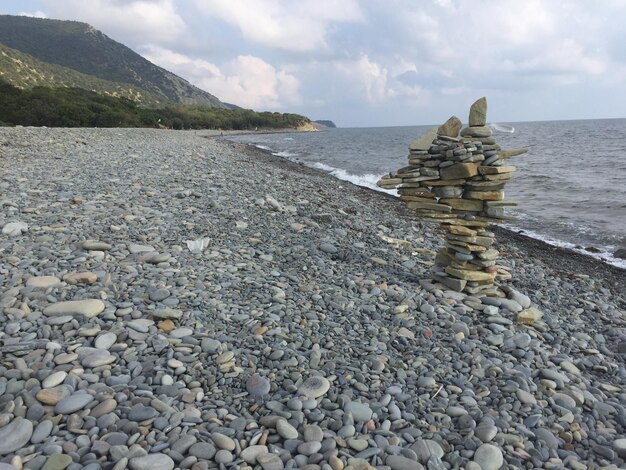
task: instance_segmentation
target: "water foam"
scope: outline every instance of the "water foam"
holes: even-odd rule
[[[377,186],[376,182],[380,179],[382,175],[368,174],[358,175],[350,173],[343,169],[330,166],[326,164],[317,162],[311,165],[311,167],[322,170],[341,180],[350,182],[358,186],[366,187],[378,191],[387,193],[396,194],[396,190],[389,191]]]

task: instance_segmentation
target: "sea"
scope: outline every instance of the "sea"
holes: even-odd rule
[[[626,260],[613,257],[614,252],[621,247],[626,247],[626,119],[590,120],[504,123],[491,123],[496,139],[503,149],[528,148],[528,153],[511,158],[508,162],[518,168],[505,189],[505,198],[519,201],[519,206],[509,209],[507,214],[516,218],[504,227],[551,244],[580,252],[626,269]],[[307,133],[257,133],[227,136],[228,140],[252,145],[276,155],[326,172],[339,179],[387,193],[376,185],[376,181],[383,175],[407,165],[408,145],[434,126],[409,126],[404,127],[353,128],[339,128]]]

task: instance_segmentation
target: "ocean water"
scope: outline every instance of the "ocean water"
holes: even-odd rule
[[[518,200],[519,206],[507,212],[518,219],[506,225],[510,229],[602,259],[611,264],[626,268],[626,261],[612,257],[617,247],[626,246],[626,119],[501,123],[513,128],[513,132],[493,131],[498,142],[504,149],[529,148],[529,153],[508,160],[518,168],[505,190],[506,199]],[[255,134],[228,136],[229,140],[251,144],[281,157],[323,170],[340,179],[382,191],[374,184],[383,175],[407,164],[408,145],[433,126],[406,127],[364,128],[343,128],[311,133],[269,134]]]

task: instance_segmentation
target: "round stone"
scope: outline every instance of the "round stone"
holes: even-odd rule
[[[311,376],[302,383],[298,389],[298,392],[308,398],[317,398],[322,396],[327,393],[330,388],[330,383],[325,377],[319,376]]]
[[[34,430],[32,436],[30,440],[33,444],[36,444],[44,441],[50,434],[52,430],[54,425],[52,421],[48,420],[44,420],[37,425]]]
[[[41,470],[63,470],[69,466],[72,462],[72,458],[70,455],[59,453],[49,456]]]
[[[54,387],[60,385],[64,381],[68,374],[64,371],[59,371],[51,374],[42,381],[42,387],[45,389]]]
[[[315,425],[309,425],[304,428],[303,436],[305,442],[315,441],[320,442],[323,440],[323,430],[319,426]]]
[[[17,417],[8,424],[0,429],[0,456],[9,454],[17,450],[24,448],[30,440],[33,433],[33,426],[32,422],[21,417]]]
[[[223,434],[216,432],[211,433],[211,438],[217,447],[224,449],[228,451],[233,451],[237,447],[233,439]]]
[[[267,378],[263,377],[257,373],[254,373],[246,382],[246,389],[251,396],[256,397],[262,397],[270,392],[270,382]]]
[[[130,470],[173,470],[175,464],[171,457],[165,454],[159,453],[155,453],[144,456],[131,458],[129,461]]]
[[[282,438],[287,439],[297,439],[299,434],[296,428],[295,428],[284,419],[279,419],[276,424],[276,429],[278,433]]]
[[[215,462],[219,464],[226,464],[231,463],[234,459],[234,457],[230,451],[222,449],[218,451],[215,455]]]
[[[63,399],[71,394],[71,390],[68,386],[64,385],[61,385],[47,389],[43,389],[36,393],[36,397],[39,401],[45,405],[55,405]]]
[[[95,341],[95,348],[103,350],[108,350],[117,340],[117,335],[111,332],[107,332],[98,336]]]
[[[504,461],[501,450],[497,447],[491,444],[482,444],[476,451],[472,460],[479,465],[482,470],[498,470],[503,465]]]
[[[94,398],[87,393],[82,392],[78,392],[64,398],[56,404],[55,409],[55,413],[65,414],[69,414],[74,413],[82,409],[90,403]]]
[[[268,448],[263,445],[253,445],[248,447],[241,452],[240,456],[246,463],[253,464],[257,463],[257,458],[259,455],[268,453]]]
[[[107,350],[103,349],[99,349],[94,352],[88,355],[82,359],[81,364],[85,367],[89,368],[93,368],[114,363],[117,357],[113,355]]]
[[[151,407],[141,406],[143,405],[134,406],[130,411],[128,415],[128,419],[132,421],[140,422],[148,420],[153,418],[157,416],[158,414],[157,410]]]
[[[65,301],[56,303],[48,306],[43,311],[44,315],[49,316],[72,315],[82,315],[88,318],[91,318],[96,316],[105,310],[105,303],[98,299],[87,299],[85,300]]]
[[[203,442],[197,442],[190,447],[188,451],[189,455],[196,457],[199,459],[203,459],[208,460],[212,459],[216,455],[216,450],[214,446],[209,443]]]

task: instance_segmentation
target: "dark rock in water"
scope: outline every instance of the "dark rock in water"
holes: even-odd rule
[[[471,105],[469,115],[469,126],[486,126],[487,102],[486,97],[482,97]]]
[[[600,253],[601,251],[601,250],[595,247],[591,246],[592,247],[585,247],[585,251],[587,251],[593,253]]]
[[[614,257],[622,259],[626,259],[626,248],[618,248],[613,254]]]
[[[441,136],[453,137],[457,137],[462,126],[462,124],[458,117],[452,116],[438,129],[437,134]]]

